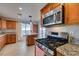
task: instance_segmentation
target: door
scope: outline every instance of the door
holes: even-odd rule
[[[2,21],[0,17],[0,30],[2,27]]]
[[[2,29],[6,29],[6,20],[2,20]]]
[[[79,23],[79,3],[68,3],[66,4],[65,5],[65,16],[66,18],[64,19],[68,21],[65,21],[69,24],[75,24]]]
[[[36,56],[44,56],[44,52],[38,47],[36,45]]]

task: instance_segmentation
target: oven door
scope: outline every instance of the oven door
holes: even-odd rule
[[[47,53],[45,53],[44,56],[54,56],[54,55]]]

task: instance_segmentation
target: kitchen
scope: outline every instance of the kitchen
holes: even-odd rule
[[[4,10],[3,11],[4,13],[5,14],[5,12],[4,11],[8,10],[6,11],[8,11],[10,7],[11,6],[13,9],[9,11],[13,13],[8,14],[10,13],[7,14],[7,12],[6,13],[8,16],[10,16],[13,18],[4,17],[5,16],[0,16],[0,27],[1,31],[0,42],[0,52],[5,49],[6,46],[12,45],[13,47],[9,47],[8,49],[11,49],[9,48],[13,49],[9,51],[15,54],[12,56],[17,55],[21,55],[21,56],[23,55],[28,56],[28,53],[30,57],[32,55],[29,53],[33,53],[32,57],[33,56],[79,56],[79,11],[78,13],[79,7],[79,3],[39,3],[33,4],[35,3],[30,4],[32,3],[26,4],[28,3],[24,4],[19,4],[15,3],[17,4],[3,4],[2,6],[8,6],[9,6],[9,7],[6,7],[6,10]],[[22,32],[21,30],[21,26],[20,22],[23,22],[21,23],[26,24],[22,27],[25,28]],[[18,46],[17,43],[20,44],[18,42],[22,42],[22,43]],[[20,6],[19,8],[15,8],[16,6]],[[17,48],[13,48],[14,47],[13,45],[16,45],[16,47]],[[3,8],[3,7],[2,8],[0,12],[1,13]],[[28,25],[29,23],[29,27],[25,25]],[[25,35],[21,35],[24,33],[25,33]],[[16,15],[17,17],[14,16],[16,13]],[[12,14],[13,16],[13,17],[10,15]],[[25,20],[27,17],[27,21]],[[17,12],[14,13],[14,11],[15,11]],[[14,19],[13,19],[14,17],[16,18]],[[18,11],[16,10],[19,9]],[[19,18],[22,17],[21,19]],[[21,50],[22,48],[22,52]],[[11,55],[10,53],[9,55]],[[25,41],[23,42],[22,41]],[[14,52],[15,51],[17,52]]]

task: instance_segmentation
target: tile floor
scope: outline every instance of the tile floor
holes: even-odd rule
[[[0,56],[34,56],[34,46],[29,46],[29,48],[26,44],[26,41],[24,40],[22,40],[16,43],[6,45],[0,52]]]

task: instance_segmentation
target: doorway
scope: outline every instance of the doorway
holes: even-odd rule
[[[29,36],[32,30],[32,28],[31,24],[27,23],[21,23],[21,36],[22,40],[27,38],[28,34]]]

